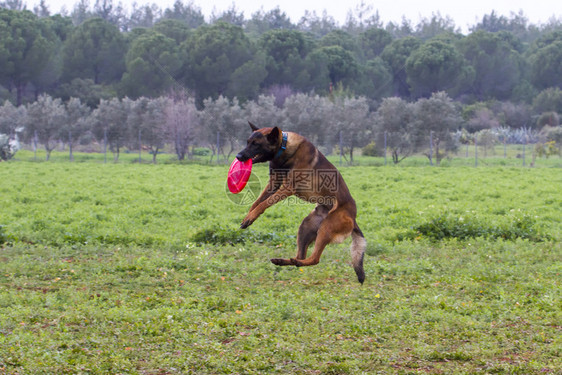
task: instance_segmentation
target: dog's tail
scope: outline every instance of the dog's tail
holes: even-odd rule
[[[356,223],[351,235],[352,237],[352,241],[350,250],[352,259],[352,264],[356,273],[359,282],[360,282],[362,285],[365,279],[365,274],[363,266],[363,263],[366,246],[366,241],[364,237],[362,232]]]

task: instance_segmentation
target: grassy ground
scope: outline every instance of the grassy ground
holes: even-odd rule
[[[194,374],[241,373],[353,374],[358,373],[407,374],[559,374],[562,367],[561,237],[562,173],[557,168],[394,168],[354,167],[341,169],[359,206],[359,223],[369,243],[365,266],[368,280],[359,286],[349,262],[348,243],[327,248],[319,266],[307,268],[278,268],[269,263],[269,258],[294,256],[294,236],[301,220],[312,207],[291,201],[272,208],[245,232],[236,229],[248,207],[234,203],[224,190],[226,166],[36,163],[20,162],[0,164],[0,320],[0,372],[27,374],[81,373]],[[265,182],[268,169],[257,166],[254,175]]]

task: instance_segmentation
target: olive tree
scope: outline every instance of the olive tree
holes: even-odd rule
[[[193,142],[198,132],[199,122],[198,112],[195,104],[195,100],[183,92],[172,92],[169,96],[164,109],[164,114],[163,133],[168,141],[173,145],[178,160],[184,160],[188,152],[189,145]]]
[[[23,131],[25,125],[27,113],[25,106],[21,106],[17,107],[13,105],[10,101],[6,101],[0,108],[0,133],[7,135],[11,138],[15,138],[17,134]]]
[[[435,152],[436,162],[438,166],[444,155],[441,151],[443,145],[446,149],[451,150],[455,148],[451,132],[460,127],[461,123],[461,117],[458,109],[455,104],[445,92],[438,92],[431,95],[430,99],[421,99],[416,102],[414,106],[413,117],[413,125],[416,149],[420,151],[430,149],[426,154],[432,164],[433,153]]]
[[[127,140],[128,131],[127,126],[127,119],[132,101],[128,99],[119,100],[117,97],[110,100],[101,100],[98,108],[93,111],[92,116],[92,129],[94,134],[98,140],[103,142],[105,153],[108,145],[114,156],[114,161],[117,162],[119,157],[120,151],[125,144]]]
[[[170,99],[166,97],[160,97],[152,99],[141,97],[131,103],[131,109],[128,117],[129,133],[129,138],[132,143],[139,151],[139,161],[140,159],[140,152],[143,146],[149,147],[152,158],[152,162],[156,164],[156,158],[159,151],[164,147],[167,137],[164,130],[166,121],[166,110],[170,103]]]
[[[330,129],[333,134],[338,134],[345,142],[349,148],[350,163],[353,163],[353,152],[355,147],[360,147],[366,145],[365,140],[368,139],[367,134],[370,129],[370,117],[369,106],[365,97],[358,98],[336,98],[335,102],[332,108],[331,124]]]
[[[219,96],[216,100],[209,98],[204,101],[204,108],[201,112],[202,128],[204,137],[211,148],[213,153],[217,155],[217,163],[219,159],[221,152],[225,158],[229,160],[231,153],[238,147],[237,142],[247,137],[247,123],[244,117],[244,112],[240,106],[238,100],[235,98],[231,100],[223,96]],[[229,152],[225,156],[225,146],[228,141],[229,145]]]
[[[89,107],[78,98],[71,98],[65,105],[67,114],[66,121],[61,130],[62,132],[61,137],[67,140],[69,147],[69,158],[72,162],[74,160],[73,153],[73,146],[84,133],[88,130],[90,122],[89,118],[91,111]]]
[[[27,106],[27,113],[25,129],[25,135],[27,140],[36,139],[39,143],[43,144],[46,152],[46,160],[49,160],[51,153],[56,146],[57,141],[61,140],[61,132],[66,121],[67,112],[64,105],[60,99],[55,99],[48,95],[40,95],[38,100]]]
[[[333,105],[328,98],[318,96],[299,93],[289,97],[285,100],[284,107],[285,118],[283,128],[290,131],[295,131],[310,139],[313,143],[320,144],[326,144],[326,140],[329,138],[328,133],[329,132],[327,119],[331,118],[331,108]]]
[[[386,144],[387,148],[390,149],[393,163],[397,164],[414,152],[414,142],[412,129],[413,105],[398,97],[384,98],[374,116],[374,121],[377,137],[377,144]]]
[[[282,122],[284,118],[284,111],[279,109],[275,104],[276,98],[272,95],[268,96],[264,95],[260,95],[257,100],[245,102],[243,116],[259,127],[272,126],[282,126]],[[239,136],[243,137],[244,133]]]

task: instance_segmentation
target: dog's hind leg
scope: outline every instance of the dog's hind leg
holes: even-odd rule
[[[318,229],[319,229],[323,221],[327,216],[329,212],[329,208],[322,206],[317,206],[302,222],[299,228],[297,236],[297,252],[296,259],[305,259],[307,254],[307,250],[310,244],[316,240]]]
[[[297,236],[297,254],[295,259],[304,260],[307,254],[307,250],[311,243],[316,240],[318,231],[322,223],[329,213],[329,207],[321,206],[317,206],[302,222],[299,228]],[[281,266],[294,265],[294,262],[290,259],[271,259],[271,262],[277,265]]]
[[[318,264],[323,251],[326,246],[331,243],[340,243],[351,234],[354,227],[354,221],[345,210],[338,209],[327,216],[323,221],[318,230],[313,252],[310,257],[303,260],[295,259],[291,259],[292,264],[296,266],[312,266]]]

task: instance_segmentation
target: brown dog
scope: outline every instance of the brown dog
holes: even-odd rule
[[[350,235],[352,236],[351,254],[353,267],[361,284],[365,279],[363,261],[366,244],[364,237],[356,222],[356,205],[340,173],[311,142],[302,136],[292,132],[283,132],[277,127],[260,129],[250,123],[253,132],[247,142],[247,146],[235,157],[243,162],[251,158],[254,163],[270,161],[270,179],[267,186],[251,207],[241,225],[243,229],[251,225],[267,208],[284,199],[293,195],[308,202],[317,204],[315,208],[303,221],[298,230],[297,241],[298,250],[295,258],[287,259],[271,259],[272,263],[281,266],[291,265],[300,266],[310,266],[318,264],[324,248],[331,243],[340,243]],[[315,242],[313,253],[307,258],[307,250],[311,242]]]

